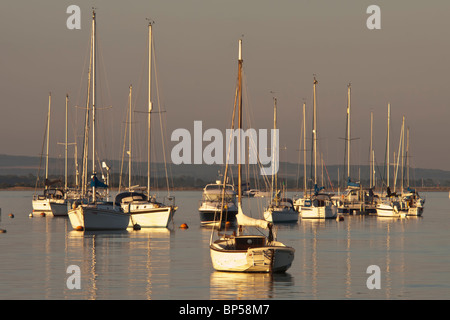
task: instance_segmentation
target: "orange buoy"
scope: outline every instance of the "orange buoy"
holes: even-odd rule
[[[84,230],[83,226],[78,226],[74,229],[78,231],[83,231]]]
[[[184,223],[180,225],[180,228],[183,229],[187,229],[188,227],[189,226],[185,223]]]
[[[41,216],[45,216],[46,215],[45,212],[41,212],[40,214]]]
[[[14,214],[10,213],[9,216],[10,218],[14,218]]]
[[[4,229],[0,229],[0,233],[6,233],[6,230]]]

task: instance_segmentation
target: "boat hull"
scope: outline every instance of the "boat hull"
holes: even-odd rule
[[[402,217],[406,216],[406,211],[402,210],[399,210],[394,206],[387,204],[382,203],[377,205],[377,216],[382,217],[391,217],[395,218]]]
[[[133,227],[136,223],[141,227],[148,228],[152,227],[167,228],[172,221],[173,221],[173,217],[176,210],[173,206],[153,206],[148,202],[146,203],[134,203],[123,205],[122,204],[122,208],[125,212],[130,214],[130,217],[128,227]]]
[[[407,215],[410,216],[422,216],[423,212],[423,207],[410,207],[408,210]]]
[[[67,202],[64,200],[52,200],[47,198],[45,199],[33,199],[32,201],[33,215],[41,215],[42,213],[55,216],[67,216],[68,209],[67,208]]]
[[[265,210],[264,215],[265,220],[270,222],[277,223],[281,223],[298,222],[298,219],[299,215],[298,211],[293,210],[276,210],[269,209]]]
[[[214,269],[218,271],[233,272],[258,273],[282,273],[289,269],[294,258],[295,249],[283,246],[267,246],[256,248],[250,248],[246,250],[226,250],[219,244],[216,242],[210,245],[210,251],[212,262]]]
[[[219,225],[221,216],[220,210],[212,210],[204,209],[206,210],[199,209],[199,213],[201,225],[206,226],[212,226]],[[233,211],[227,211],[222,214],[222,223],[227,222],[234,223],[236,222],[236,218],[237,210]]]
[[[112,205],[99,205],[80,205],[73,209],[69,210],[68,214],[71,225],[76,230],[125,230],[129,223],[130,215],[117,208]]]
[[[313,207],[315,206],[305,206],[301,208],[301,218],[304,219],[329,219],[336,218],[337,215],[337,211],[336,207],[331,205],[326,205],[328,206]]]

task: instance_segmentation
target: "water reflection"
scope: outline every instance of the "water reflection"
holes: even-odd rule
[[[293,277],[287,273],[277,274],[255,273],[235,273],[214,271],[210,277],[210,299],[214,300],[218,299],[235,300],[258,299],[268,299],[277,298],[279,291],[282,291],[286,287],[290,287],[294,285]]]
[[[169,280],[168,272],[170,265],[170,230],[163,228],[144,228],[138,231],[131,230],[115,231],[70,231],[67,235],[67,265],[76,265],[80,267],[82,290],[71,290],[67,289],[64,291],[66,299],[144,299],[153,299],[156,292],[168,290]]]

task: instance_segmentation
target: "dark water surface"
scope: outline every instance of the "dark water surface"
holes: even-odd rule
[[[380,218],[372,216],[346,216],[344,221],[329,220],[323,221],[301,220],[296,224],[277,225],[278,240],[296,249],[294,263],[287,273],[278,275],[221,273],[213,270],[209,253],[211,230],[201,227],[197,209],[202,193],[198,191],[174,191],[179,209],[176,213],[173,226],[168,229],[147,229],[116,232],[85,232],[73,231],[68,218],[44,217],[30,218],[32,191],[0,191],[1,228],[8,232],[0,234],[0,300],[71,299],[197,300],[226,299],[273,299],[280,300],[307,299],[381,299],[385,300],[424,299],[448,299],[450,295],[450,203],[448,193],[427,193],[423,217],[409,217],[405,219]],[[68,289],[67,281],[71,274],[66,269],[72,265],[78,266],[81,273],[81,289]],[[378,266],[380,271],[380,289],[368,289],[367,281],[373,274],[366,271],[370,265]],[[266,202],[255,199],[244,199],[245,210],[255,216]],[[188,229],[178,228],[183,223],[187,223]],[[11,212],[15,218],[8,217]]]

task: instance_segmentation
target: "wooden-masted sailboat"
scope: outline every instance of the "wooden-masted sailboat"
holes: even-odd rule
[[[151,124],[152,100],[151,92],[152,60],[152,23],[149,21],[148,30],[148,39],[149,43],[148,54],[148,131],[147,178],[147,193],[145,194],[136,189],[131,188],[131,183],[129,183],[129,190],[118,194],[115,199],[115,203],[121,206],[124,211],[130,215],[129,227],[139,228],[140,227],[160,227],[164,228],[168,227],[173,218],[175,212],[177,208],[174,204],[174,197],[167,197],[172,203],[167,205],[158,201],[150,195],[150,152],[151,138],[150,134]],[[130,89],[130,129],[131,127],[131,87]],[[130,160],[131,158],[131,129],[129,136],[130,140]],[[131,178],[131,160],[129,166],[129,178]]]
[[[285,272],[291,265],[294,258],[295,250],[274,239],[272,231],[272,224],[266,220],[252,218],[245,215],[242,209],[242,194],[241,190],[242,186],[241,180],[242,180],[241,154],[239,151],[238,168],[238,213],[236,216],[239,234],[242,226],[254,226],[270,230],[268,237],[260,235],[229,235],[223,234],[221,238],[213,242],[212,239],[213,231],[211,235],[210,252],[212,262],[214,269],[219,271],[242,272]],[[241,140],[240,134],[242,127],[242,67],[243,63],[242,56],[242,40],[239,40],[238,81],[237,100],[239,104],[238,119],[239,138],[238,139],[238,150],[241,150],[240,146]],[[228,163],[227,163],[224,176],[224,184],[225,186],[228,169]],[[233,112],[233,128],[235,112]]]
[[[316,86],[318,82],[314,77],[313,88],[313,125],[312,136],[313,149],[312,156],[315,158],[310,162],[312,167],[314,162],[314,189],[310,191],[310,195],[305,191],[304,199],[301,203],[301,207],[300,210],[302,219],[326,219],[335,218],[337,214],[336,206],[332,203],[330,194],[325,193],[321,193],[317,185],[317,122],[316,99]]]
[[[127,228],[129,222],[130,216],[126,213],[118,206],[111,202],[100,201],[97,197],[97,188],[107,188],[107,185],[98,180],[96,170],[95,128],[96,94],[96,42],[96,14],[93,10],[92,22],[91,45],[91,67],[89,78],[92,74],[92,165],[92,177],[90,185],[92,188],[91,198],[86,192],[84,199],[74,202],[72,208],[68,213],[71,225],[76,230],[123,230]],[[87,174],[85,169],[83,175]],[[88,145],[85,141],[85,147]]]
[[[281,196],[281,192],[277,186],[277,179],[278,175],[275,171],[272,174],[272,189],[270,202],[264,211],[264,216],[265,220],[275,223],[280,222],[280,223],[289,222],[297,222],[299,217],[298,211],[294,209],[294,205],[292,199]],[[274,126],[275,134],[277,134],[277,100],[278,99],[274,98]],[[274,158],[277,157],[275,146],[274,145],[273,156],[273,163],[277,163],[279,160]],[[274,142],[278,139],[274,138]]]
[[[51,103],[51,94],[50,92],[49,99],[47,120],[46,137],[46,153],[45,176],[45,183],[44,187],[43,194],[39,195],[35,194],[32,200],[33,215],[44,215],[63,216],[67,216],[67,206],[65,190],[60,188],[56,188],[50,187],[55,183],[59,182],[61,180],[51,181],[48,179],[49,165],[49,155],[50,125]]]

